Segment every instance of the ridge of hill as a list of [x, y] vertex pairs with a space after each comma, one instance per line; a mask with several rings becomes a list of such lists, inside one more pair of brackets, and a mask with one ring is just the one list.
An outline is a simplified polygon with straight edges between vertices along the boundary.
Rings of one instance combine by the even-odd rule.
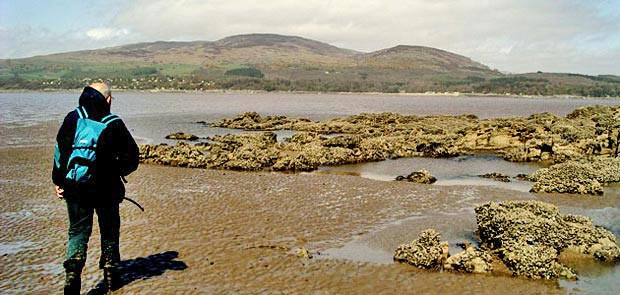
[[119, 62], [137, 64], [161, 63], [165, 64], [170, 63], [194, 65], [206, 68], [210, 67], [230, 65], [243, 65], [260, 66], [273, 69], [286, 68], [302, 65], [306, 67], [321, 66], [352, 67], [375, 67], [401, 69], [429, 68], [444, 71], [451, 71], [474, 67], [480, 71], [490, 71], [486, 66], [472, 61], [466, 57], [445, 51], [428, 47], [399, 45], [395, 47], [369, 53], [364, 53], [348, 49], [341, 48], [325, 43], [300, 37], [271, 34], [248, 34], [227, 37], [216, 41], [195, 41], [189, 42], [161, 41], [132, 44], [93, 50], [88, 50], [54, 54], [14, 60], [12, 61], [24, 63], [40, 61], [51, 63], [114, 63]]
[[467, 57], [446, 51], [434, 48], [422, 46], [396, 45], [397, 46], [372, 52], [364, 55], [363, 60], [376, 66], [395, 67], [427, 67], [437, 69], [446, 69], [451, 71], [460, 70], [468, 70], [482, 72], [490, 72], [491, 70], [485, 65], [474, 61]]
[[162, 41], [131, 44], [92, 50], [86, 50], [15, 59], [0, 60], [0, 88], [11, 89], [79, 88], [88, 81], [100, 79], [112, 79], [117, 88], [136, 89], [250, 89], [279, 90], [411, 92], [446, 91], [539, 94], [620, 95], [620, 76], [593, 76], [573, 74], [534, 73], [519, 75], [505, 75], [465, 56], [439, 49], [421, 46], [400, 45], [368, 53], [342, 48], [302, 37], [271, 34], [247, 34], [227, 37], [216, 41]]

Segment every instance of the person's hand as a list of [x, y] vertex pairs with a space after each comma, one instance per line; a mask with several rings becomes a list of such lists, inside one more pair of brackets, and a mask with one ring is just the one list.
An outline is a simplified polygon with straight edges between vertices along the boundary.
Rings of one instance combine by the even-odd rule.
[[64, 189], [60, 188], [62, 187], [56, 186], [55, 185], [55, 190], [57, 197], [61, 200], [65, 199], [64, 198], [63, 193], [64, 193]]

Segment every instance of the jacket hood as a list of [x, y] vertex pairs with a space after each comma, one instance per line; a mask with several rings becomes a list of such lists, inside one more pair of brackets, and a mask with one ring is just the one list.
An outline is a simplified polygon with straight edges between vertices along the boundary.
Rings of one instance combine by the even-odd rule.
[[110, 106], [107, 102], [105, 97], [97, 90], [88, 86], [84, 88], [84, 89], [79, 99], [79, 105], [85, 107], [89, 117], [95, 120], [99, 120], [110, 113]]

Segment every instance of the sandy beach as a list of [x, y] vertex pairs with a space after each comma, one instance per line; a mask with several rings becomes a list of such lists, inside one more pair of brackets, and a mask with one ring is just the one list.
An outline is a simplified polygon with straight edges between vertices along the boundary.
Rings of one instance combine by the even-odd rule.
[[[347, 174], [243, 172], [143, 165], [128, 178], [127, 195], [147, 208], [145, 213], [126, 201], [121, 204], [121, 257], [125, 271], [122, 288], [114, 294], [568, 294], [614, 294], [619, 269], [592, 262], [582, 281], [571, 283], [513, 277], [508, 272], [480, 275], [421, 270], [412, 266], [393, 262], [391, 256], [398, 245], [411, 242], [423, 229], [436, 228], [452, 245], [463, 240], [475, 240], [476, 225], [474, 207], [492, 200], [535, 199], [555, 204], [574, 213], [587, 215], [612, 226], [617, 233], [619, 198], [606, 196], [581, 196], [577, 198], [558, 195], [532, 194], [490, 186], [458, 185], [424, 185], [405, 182], [380, 181]], [[54, 138], [59, 122], [55, 120], [42, 122], [33, 114], [33, 121], [0, 124], [0, 135], [4, 140], [0, 153], [0, 225], [0, 294], [61, 294], [64, 275], [63, 264], [67, 225], [65, 203], [55, 197], [50, 179]], [[128, 125], [136, 128], [135, 134], [158, 140], [170, 131], [184, 127], [203, 128], [193, 122], [205, 115], [179, 113], [171, 117], [140, 117], [136, 111], [127, 119]], [[103, 274], [97, 267], [100, 246], [98, 229], [94, 227], [83, 277], [82, 293], [99, 294]], [[584, 284], [590, 277], [604, 277], [604, 284], [593, 292], [592, 285]], [[298, 258], [294, 252], [303, 246], [315, 257], [309, 260]], [[141, 98], [131, 98], [125, 102], [132, 111], [142, 102]], [[202, 97], [196, 97], [193, 105], [203, 105]], [[148, 96], [144, 99], [159, 100], [159, 96]], [[15, 98], [16, 114], [21, 106]]]
[[[385, 294], [419, 293], [452, 294], [547, 294], [564, 293], [555, 282], [514, 278], [507, 275], [467, 275], [419, 270], [407, 265], [359, 262], [336, 259], [322, 259], [317, 252], [336, 247], [388, 224], [439, 207], [448, 212], [470, 188], [449, 187], [441, 188], [405, 183], [375, 181], [352, 176], [294, 174], [251, 173], [163, 167], [144, 165], [129, 178], [128, 196], [138, 200], [147, 210], [143, 213], [126, 201], [121, 206], [122, 223], [121, 254], [126, 266], [141, 258], [147, 267], [134, 268], [130, 279], [117, 293], [124, 294]], [[48, 179], [51, 148], [46, 146], [35, 148], [7, 148], [0, 150], [3, 179], [12, 178], [17, 180], [2, 183], [2, 246], [13, 245], [13, 251], [5, 249], [0, 261], [2, 277], [0, 287], [7, 294], [47, 294], [60, 292], [63, 278], [62, 263], [66, 232], [65, 203], [56, 199]], [[96, 267], [99, 251], [98, 232], [95, 228], [90, 244], [87, 266], [83, 275], [83, 292], [93, 291], [103, 276]], [[314, 253], [315, 259], [303, 260], [294, 256], [294, 250], [302, 246]], [[474, 204], [487, 200], [469, 200]], [[412, 231], [411, 238], [418, 234]]]

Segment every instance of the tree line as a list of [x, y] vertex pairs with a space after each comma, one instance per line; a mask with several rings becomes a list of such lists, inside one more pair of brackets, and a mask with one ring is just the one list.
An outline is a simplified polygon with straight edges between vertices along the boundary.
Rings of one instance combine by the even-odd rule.
[[360, 80], [351, 81], [341, 80], [313, 79], [302, 80], [270, 79], [264, 78], [264, 74], [248, 69], [233, 71], [222, 77], [209, 79], [199, 75], [192, 75], [180, 77], [144, 74], [139, 77], [132, 78], [124, 77], [65, 78], [53, 79], [29, 79], [18, 76], [0, 77], [0, 89], [15, 90], [78, 89], [93, 81], [102, 80], [110, 80], [115, 88], [127, 90], [194, 90], [198, 91], [211, 90], [240, 90], [285, 91], [337, 92], [421, 93], [426, 92], [453, 92], [495, 94], [537, 95], [547, 96], [552, 95], [568, 95], [592, 97], [620, 97], [620, 81], [615, 81], [610, 78], [606, 81], [597, 81], [591, 85], [558, 83], [553, 83], [543, 78], [530, 78], [519, 76], [513, 76], [489, 79], [478, 77], [467, 77], [462, 79], [414, 81], [403, 81], [399, 82]]

